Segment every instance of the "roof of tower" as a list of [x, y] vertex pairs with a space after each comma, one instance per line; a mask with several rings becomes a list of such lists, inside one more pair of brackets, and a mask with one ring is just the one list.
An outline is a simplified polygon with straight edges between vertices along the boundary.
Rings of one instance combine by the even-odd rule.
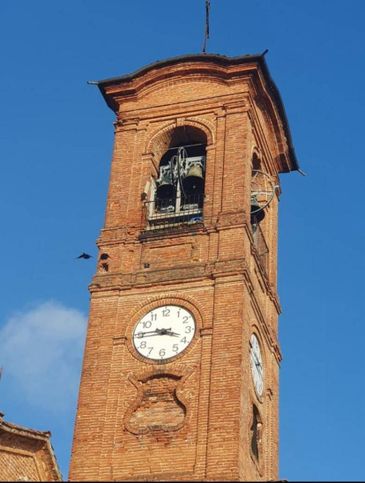
[[219, 54], [208, 54], [204, 53], [196, 54], [190, 54], [172, 57], [167, 59], [157, 61], [147, 65], [131, 73], [98, 81], [89, 81], [90, 84], [94, 84], [98, 86], [106, 102], [111, 109], [115, 112], [115, 108], [106, 94], [105, 88], [112, 85], [126, 83], [152, 70], [157, 69], [175, 64], [179, 64], [185, 62], [212, 62], [223, 65], [229, 65], [250, 64], [254, 63], [258, 64], [265, 78], [269, 90], [275, 102], [282, 120], [285, 133], [287, 140], [289, 153], [292, 163], [292, 170], [299, 170], [299, 164], [295, 153], [288, 121], [283, 103], [278, 89], [271, 77], [267, 64], [264, 57], [266, 52], [259, 54], [248, 54], [241, 56], [237, 56], [231, 57]]

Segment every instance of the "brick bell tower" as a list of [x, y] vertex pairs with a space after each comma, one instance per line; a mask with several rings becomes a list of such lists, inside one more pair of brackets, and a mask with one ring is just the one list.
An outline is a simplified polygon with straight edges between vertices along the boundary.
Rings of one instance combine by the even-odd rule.
[[280, 309], [277, 292], [277, 218], [280, 189], [278, 174], [298, 169], [282, 102], [261, 55], [230, 57], [202, 54], [173, 58], [147, 66], [132, 74], [97, 82], [109, 107], [116, 113], [114, 150], [104, 227], [98, 240], [99, 256], [96, 274], [90, 286], [91, 304], [74, 436], [70, 480], [266, 480], [278, 478], [278, 411], [280, 350], [278, 344], [278, 316]]

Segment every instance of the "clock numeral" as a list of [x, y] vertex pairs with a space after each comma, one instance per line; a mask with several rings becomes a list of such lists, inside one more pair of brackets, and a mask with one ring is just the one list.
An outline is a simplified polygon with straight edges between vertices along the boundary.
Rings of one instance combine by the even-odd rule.
[[164, 308], [162, 312], [163, 316], [165, 317], [170, 315], [170, 309], [166, 308]]
[[184, 316], [183, 319], [183, 323], [187, 323], [188, 320], [190, 316]]
[[153, 321], [157, 320], [157, 314], [155, 313], [151, 313], [151, 321]]
[[176, 353], [178, 353], [179, 349], [179, 348], [178, 344], [173, 344], [172, 351]]
[[146, 341], [142, 341], [139, 347], [142, 349], [145, 349], [147, 344], [147, 342]]
[[155, 347], [148, 347], [149, 350], [148, 355], [149, 356], [150, 355], [154, 348]]
[[190, 326], [186, 326], [185, 329], [185, 333], [191, 333], [192, 329], [192, 327]]
[[166, 350], [164, 349], [160, 349], [159, 354], [162, 359], [165, 355], [166, 353]]
[[143, 321], [142, 324], [144, 329], [149, 328], [152, 326], [152, 322], [150, 321]]
[[181, 339], [180, 342], [185, 343], [186, 345], [187, 341], [186, 337], [185, 337]]
[[181, 309], [179, 308], [177, 312], [177, 316], [179, 319], [180, 315]]

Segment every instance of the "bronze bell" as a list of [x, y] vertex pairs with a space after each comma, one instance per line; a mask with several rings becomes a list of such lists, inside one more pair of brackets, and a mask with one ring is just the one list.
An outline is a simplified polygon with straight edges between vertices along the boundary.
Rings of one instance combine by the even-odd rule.
[[175, 187], [173, 183], [171, 170], [168, 168], [161, 169], [160, 177], [157, 181], [156, 198], [162, 200], [169, 199], [173, 199], [175, 196]]
[[182, 181], [183, 187], [184, 192], [188, 195], [200, 194], [203, 190], [204, 184], [203, 170], [201, 165], [197, 163], [192, 165], [189, 170], [187, 174]]
[[264, 219], [265, 215], [264, 209], [262, 209], [257, 200], [256, 196], [252, 196], [251, 199], [251, 222], [252, 224], [257, 223], [259, 223]]

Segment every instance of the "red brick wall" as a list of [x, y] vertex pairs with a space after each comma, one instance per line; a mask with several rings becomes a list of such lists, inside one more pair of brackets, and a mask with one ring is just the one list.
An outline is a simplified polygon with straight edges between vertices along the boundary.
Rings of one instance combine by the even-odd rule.
[[[109, 94], [120, 103], [111, 171], [105, 226], [98, 241], [100, 252], [109, 254], [107, 273], [98, 271], [91, 285], [91, 305], [74, 438], [70, 475], [71, 480], [185, 479], [208, 480], [265, 480], [278, 478], [278, 366], [280, 355], [277, 343], [277, 318], [280, 310], [276, 292], [276, 262], [277, 218], [276, 201], [265, 220], [265, 236], [270, 247], [270, 273], [263, 273], [255, 253], [249, 220], [251, 160], [253, 149], [257, 148], [268, 171], [275, 177], [278, 170], [275, 161], [277, 146], [270, 124], [258, 115], [258, 107], [253, 100], [256, 88], [252, 82], [252, 70], [223, 78], [213, 70], [191, 75], [177, 65], [150, 72], [130, 82], [136, 93], [126, 97], [127, 88], [116, 85], [109, 88]], [[175, 230], [153, 236], [143, 235], [146, 223], [141, 196], [152, 176], [156, 177], [159, 159], [169, 144], [173, 128], [184, 125], [199, 129], [207, 141], [204, 225], [186, 232]], [[133, 349], [131, 338], [134, 325], [152, 306], [175, 303], [184, 306], [195, 315], [199, 329], [190, 348], [179, 357], [164, 364], [152, 364], [143, 360]], [[263, 398], [258, 399], [253, 388], [249, 359], [249, 340], [253, 330], [259, 336], [264, 359], [265, 387]], [[250, 447], [253, 403], [259, 409], [263, 425], [259, 463], [253, 457]], [[154, 420], [164, 428], [143, 431], [149, 421]]]

